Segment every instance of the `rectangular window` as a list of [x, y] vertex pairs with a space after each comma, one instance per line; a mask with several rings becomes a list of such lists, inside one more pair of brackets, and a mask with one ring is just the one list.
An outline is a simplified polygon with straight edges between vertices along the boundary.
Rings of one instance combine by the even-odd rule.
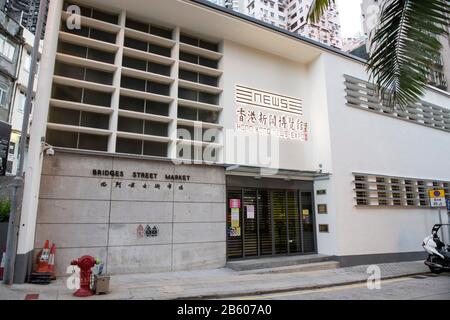
[[7, 84], [1, 83], [0, 84], [0, 107], [6, 108], [8, 107], [8, 103], [9, 87]]
[[14, 58], [16, 47], [12, 42], [8, 41], [6, 37], [2, 35], [0, 35], [0, 54], [9, 61], [12, 63]]

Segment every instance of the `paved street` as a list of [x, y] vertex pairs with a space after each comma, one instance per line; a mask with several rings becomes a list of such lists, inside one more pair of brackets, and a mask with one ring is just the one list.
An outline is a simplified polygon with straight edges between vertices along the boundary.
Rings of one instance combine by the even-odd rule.
[[389, 299], [412, 300], [450, 300], [450, 274], [443, 274], [437, 276], [430, 274], [384, 280], [381, 283], [381, 289], [377, 290], [368, 290], [366, 283], [332, 287], [320, 289], [312, 290], [295, 291], [264, 295], [241, 297], [235, 299], [237, 300], [257, 299], [270, 300], [370, 300], [384, 300]]
[[[442, 275], [437, 278], [411, 279], [402, 281], [408, 277], [412, 277], [419, 274], [429, 274], [428, 268], [420, 261], [384, 264], [379, 265], [381, 277], [386, 280], [382, 285], [382, 290], [377, 294], [365, 288], [365, 283], [369, 276], [368, 266], [360, 266], [303, 272], [250, 274], [246, 272], [241, 273], [227, 268], [210, 270], [202, 270], [186, 272], [157, 273], [149, 274], [131, 274], [111, 275], [110, 294], [89, 297], [88, 300], [107, 299], [175, 299], [179, 298], [200, 299], [208, 299], [244, 296], [267, 292], [267, 296], [262, 297], [286, 299], [292, 296], [295, 300], [299, 296], [303, 299], [319, 299], [328, 292], [330, 298], [338, 298], [341, 293], [343, 298], [372, 298], [394, 298], [397, 294], [400, 299], [404, 293], [407, 298], [407, 289], [391, 290], [402, 283], [416, 285], [417, 293], [414, 297], [434, 295], [450, 292], [450, 277]], [[0, 285], [0, 300], [9, 299], [24, 299], [27, 294], [39, 294], [39, 300], [49, 299], [54, 300], [77, 299], [72, 294], [74, 290], [66, 288], [66, 278], [60, 278], [47, 286], [27, 284], [8, 286]], [[291, 292], [276, 294], [273, 292]], [[330, 288], [317, 290], [326, 287]]]

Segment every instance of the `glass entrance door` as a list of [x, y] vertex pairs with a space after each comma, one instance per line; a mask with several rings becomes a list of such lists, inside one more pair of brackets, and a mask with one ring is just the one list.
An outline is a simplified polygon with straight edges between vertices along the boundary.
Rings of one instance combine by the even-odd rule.
[[227, 241], [228, 258], [246, 258], [262, 256], [285, 255], [292, 254], [311, 253], [315, 251], [312, 191], [308, 191], [290, 190], [250, 189], [228, 189], [227, 194], [227, 226], [228, 230]]
[[302, 252], [302, 243], [300, 211], [299, 200], [297, 191], [287, 191], [287, 209], [288, 225], [289, 253], [293, 254]]

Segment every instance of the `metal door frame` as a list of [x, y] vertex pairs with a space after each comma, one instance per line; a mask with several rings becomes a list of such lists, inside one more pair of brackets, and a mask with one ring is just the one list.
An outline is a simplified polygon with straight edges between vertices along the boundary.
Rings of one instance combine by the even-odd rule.
[[[241, 219], [242, 257], [240, 258], [228, 258], [228, 242], [229, 238], [228, 225], [228, 221], [226, 228], [227, 235], [226, 236], [226, 247], [227, 260], [244, 260], [248, 259], [245, 253], [245, 223], [244, 200], [244, 191], [255, 191], [256, 195], [255, 211], [257, 230], [257, 256], [252, 256], [248, 258], [258, 259], [266, 257], [289, 256], [313, 254], [317, 253], [317, 236], [315, 224], [316, 222], [316, 215], [314, 194], [314, 190], [302, 189], [261, 188], [233, 187], [231, 186], [226, 188], [226, 215], [229, 215], [229, 203], [228, 192], [233, 191], [240, 192], [241, 199], [242, 215]], [[285, 203], [286, 227], [287, 253], [275, 254], [275, 244], [273, 204], [273, 191], [283, 191], [285, 195], [284, 199]], [[260, 202], [259, 198], [261, 190], [266, 190], [268, 194], [270, 206], [271, 239], [272, 247], [272, 251], [271, 255], [262, 255], [262, 251], [260, 243], [260, 231], [259, 218]], [[297, 253], [290, 253], [288, 204], [287, 198], [288, 196], [288, 191], [294, 191], [296, 194], [298, 199], [297, 204], [300, 233], [301, 251]], [[311, 218], [313, 229], [314, 251], [312, 252], [305, 253], [304, 248], [304, 235], [302, 213], [303, 204], [302, 201], [302, 193], [310, 192], [311, 196]], [[226, 216], [226, 221], [229, 219]]]

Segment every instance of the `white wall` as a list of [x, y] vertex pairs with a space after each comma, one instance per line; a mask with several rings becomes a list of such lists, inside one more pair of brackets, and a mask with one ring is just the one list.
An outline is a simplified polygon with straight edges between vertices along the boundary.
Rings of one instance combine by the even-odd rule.
[[[271, 155], [279, 158], [279, 168], [298, 170], [318, 170], [318, 163], [324, 162], [327, 167], [326, 153], [322, 147], [326, 147], [328, 133], [327, 128], [327, 121], [324, 122], [320, 119], [312, 121], [312, 117], [320, 117], [323, 111], [326, 120], [326, 102], [321, 95], [324, 91], [323, 75], [316, 72], [322, 70], [320, 63], [308, 69], [305, 65], [262, 52], [230, 41], [224, 41], [222, 64], [224, 72], [222, 81], [224, 93], [222, 103], [224, 109], [222, 113], [222, 121], [225, 130], [230, 129], [234, 130], [237, 109], [235, 99], [235, 85], [239, 84], [253, 88], [298, 98], [303, 100], [303, 119], [308, 122], [310, 134], [306, 142], [295, 140], [279, 139], [279, 153]], [[256, 165], [250, 162], [238, 159], [237, 163], [244, 165]], [[230, 149], [232, 145], [225, 141], [225, 153], [227, 149], [227, 144]], [[318, 141], [326, 143], [319, 146]]]
[[[424, 237], [430, 233], [432, 225], [438, 222], [437, 210], [402, 208], [356, 208], [353, 193], [352, 172], [360, 172], [396, 176], [450, 181], [449, 165], [450, 161], [450, 133], [346, 106], [345, 91], [343, 73], [367, 80], [363, 65], [331, 54], [324, 54], [326, 73], [326, 83], [330, 122], [331, 151], [333, 164], [332, 173], [333, 194], [331, 196], [337, 212], [337, 255], [350, 255], [374, 253], [387, 253], [421, 251], [421, 243]], [[424, 99], [442, 107], [450, 107], [450, 97], [433, 92], [429, 92]]]

